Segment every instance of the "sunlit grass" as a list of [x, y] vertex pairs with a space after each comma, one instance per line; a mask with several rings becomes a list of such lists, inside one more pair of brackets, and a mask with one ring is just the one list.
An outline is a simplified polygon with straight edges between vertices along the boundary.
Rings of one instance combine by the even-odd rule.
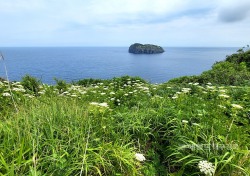
[[[198, 165], [201, 161], [211, 162], [215, 170], [214, 175], [249, 175], [250, 161], [250, 121], [249, 117], [250, 111], [250, 86], [219, 87], [209, 84], [201, 85], [197, 83], [181, 84], [150, 84], [138, 78], [122, 77], [109, 80], [88, 80], [70, 84], [60, 81], [54, 86], [40, 84], [33, 88], [26, 87], [21, 83], [11, 83], [13, 97], [17, 105], [18, 112], [15, 111], [10, 95], [7, 82], [0, 82], [0, 98], [1, 102], [0, 109], [0, 174], [5, 175], [160, 175], [203, 175]], [[138, 161], [138, 153], [142, 159]]]

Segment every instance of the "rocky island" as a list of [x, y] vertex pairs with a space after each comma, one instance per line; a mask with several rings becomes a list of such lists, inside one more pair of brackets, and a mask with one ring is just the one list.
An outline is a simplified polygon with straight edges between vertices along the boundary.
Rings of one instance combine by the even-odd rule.
[[161, 47], [156, 45], [149, 44], [145, 44], [135, 43], [136, 44], [132, 44], [129, 48], [129, 53], [138, 54], [152, 54], [163, 53], [164, 51], [165, 50]]

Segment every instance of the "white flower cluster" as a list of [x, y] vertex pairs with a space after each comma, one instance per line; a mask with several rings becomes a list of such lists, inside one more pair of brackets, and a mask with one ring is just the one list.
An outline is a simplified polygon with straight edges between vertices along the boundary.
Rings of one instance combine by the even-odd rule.
[[91, 102], [90, 105], [101, 106], [99, 107], [104, 107], [108, 108], [109, 107], [107, 103], [105, 102], [101, 103], [95, 102]]
[[201, 161], [198, 163], [198, 166], [200, 170], [200, 172], [204, 173], [206, 176], [213, 176], [215, 172], [215, 168], [212, 163], [209, 162], [205, 160]]
[[135, 155], [136, 160], [141, 161], [147, 160], [146, 159], [143, 154], [137, 153]]
[[243, 109], [243, 107], [237, 104], [232, 104], [232, 107], [236, 109]]
[[5, 97], [7, 97], [11, 96], [10, 93], [6, 92], [5, 91], [2, 95]]

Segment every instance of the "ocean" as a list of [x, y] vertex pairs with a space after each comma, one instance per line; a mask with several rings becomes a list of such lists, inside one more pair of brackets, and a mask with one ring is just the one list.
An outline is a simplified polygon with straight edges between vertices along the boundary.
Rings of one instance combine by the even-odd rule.
[[[226, 56], [235, 52], [240, 48], [230, 47], [164, 47], [165, 52], [161, 54], [147, 55], [146, 54], [138, 55], [128, 53], [128, 47], [0, 47], [0, 52], [4, 55], [10, 81], [20, 81], [22, 77], [28, 74], [37, 78], [44, 83], [53, 84], [55, 83], [54, 78], [66, 80], [68, 82], [70, 82], [86, 78], [90, 78], [109, 79], [114, 77], [118, 77], [126, 75], [133, 76], [138, 76], [152, 83], [162, 83], [176, 77], [192, 75], [198, 75], [205, 71], [210, 69], [215, 62], [224, 60]], [[3, 63], [3, 61], [0, 61], [0, 77], [6, 78]]]

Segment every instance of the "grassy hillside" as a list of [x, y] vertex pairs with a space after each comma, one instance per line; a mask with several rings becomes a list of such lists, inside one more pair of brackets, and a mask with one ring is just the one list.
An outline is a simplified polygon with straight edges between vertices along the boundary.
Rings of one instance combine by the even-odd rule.
[[[246, 80], [236, 86], [228, 85], [217, 85], [215, 77], [207, 82], [203, 81], [199, 83], [193, 78], [173, 80], [167, 83], [157, 85], [148, 83], [140, 78], [127, 76], [108, 80], [95, 80], [91, 79], [83, 80], [68, 85], [62, 80], [57, 80], [54, 86], [42, 84], [31, 76], [25, 76], [22, 81], [9, 83], [2, 80], [0, 84], [0, 175], [111, 175], [144, 175], [151, 176], [158, 175], [185, 176], [194, 175], [250, 175], [250, 88]], [[249, 68], [245, 61], [239, 63], [230, 61], [230, 55], [225, 62], [244, 66], [244, 70]], [[203, 74], [212, 75], [208, 72]]]

